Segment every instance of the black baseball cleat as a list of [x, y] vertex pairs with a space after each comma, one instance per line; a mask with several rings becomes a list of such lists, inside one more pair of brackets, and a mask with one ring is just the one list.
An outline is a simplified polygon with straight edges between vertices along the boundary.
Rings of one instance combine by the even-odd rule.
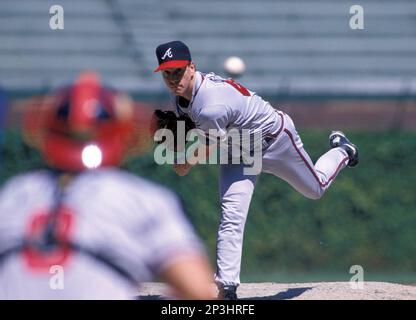
[[354, 167], [358, 164], [359, 160], [359, 156], [357, 147], [348, 140], [348, 139], [343, 132], [339, 131], [334, 131], [330, 134], [329, 139], [330, 147], [333, 148], [339, 147], [345, 150], [347, 153], [349, 157], [349, 161], [347, 165], [350, 167]]
[[225, 286], [219, 289], [219, 291], [218, 298], [224, 300], [237, 300], [237, 292], [236, 294], [237, 287], [235, 286]]

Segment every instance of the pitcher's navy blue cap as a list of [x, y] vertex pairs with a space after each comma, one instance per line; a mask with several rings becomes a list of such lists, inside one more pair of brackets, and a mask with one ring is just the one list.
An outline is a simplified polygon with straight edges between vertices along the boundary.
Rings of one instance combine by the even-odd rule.
[[172, 41], [167, 43], [161, 44], [156, 48], [156, 54], [158, 61], [159, 67], [153, 71], [158, 73], [158, 71], [170, 68], [182, 68], [188, 64], [192, 61], [191, 56], [189, 49], [183, 42], [179, 41]]

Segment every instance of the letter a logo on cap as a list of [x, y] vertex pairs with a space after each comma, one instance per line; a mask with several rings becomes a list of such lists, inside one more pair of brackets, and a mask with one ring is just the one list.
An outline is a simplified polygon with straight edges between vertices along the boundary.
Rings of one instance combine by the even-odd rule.
[[164, 60], [166, 59], [166, 57], [172, 58], [173, 57], [172, 53], [171, 48], [168, 48], [164, 54], [161, 59]]
[[166, 69], [173, 68], [182, 68], [188, 65], [192, 61], [191, 56], [189, 49], [183, 42], [179, 41], [171, 41], [171, 42], [160, 44], [156, 49], [156, 56], [158, 60], [159, 66], [153, 71], [156, 72]]

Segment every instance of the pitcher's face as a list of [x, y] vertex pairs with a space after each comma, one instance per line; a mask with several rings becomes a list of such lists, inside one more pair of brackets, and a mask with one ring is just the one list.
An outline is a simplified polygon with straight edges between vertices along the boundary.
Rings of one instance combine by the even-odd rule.
[[192, 62], [186, 66], [182, 68], [171, 68], [162, 70], [162, 74], [165, 84], [174, 95], [187, 97], [186, 96], [190, 91], [192, 95], [192, 88], [194, 81], [193, 81], [195, 73], [195, 66]]

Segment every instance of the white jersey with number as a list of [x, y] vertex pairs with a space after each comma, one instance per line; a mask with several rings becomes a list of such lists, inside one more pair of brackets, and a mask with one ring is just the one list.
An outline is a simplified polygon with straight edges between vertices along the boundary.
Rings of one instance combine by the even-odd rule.
[[281, 123], [281, 119], [276, 111], [270, 104], [255, 93], [243, 87], [243, 86], [231, 79], [225, 79], [213, 73], [204, 74], [200, 72], [195, 73], [196, 78], [193, 90], [192, 98], [188, 106], [184, 108], [177, 102], [177, 108], [180, 112], [188, 114], [195, 123], [197, 127], [207, 133], [213, 129], [217, 130], [221, 137], [225, 136], [231, 129], [235, 129], [239, 131], [246, 130], [250, 135], [260, 131], [262, 138], [275, 135], [278, 131]]
[[60, 216], [62, 220], [57, 226], [69, 241], [83, 250], [64, 250], [53, 251], [46, 255], [19, 247], [24, 239], [30, 239], [39, 229], [53, 206], [56, 187], [56, 177], [50, 171], [39, 171], [22, 175], [12, 179], [5, 185], [0, 194], [0, 299], [117, 299], [132, 298], [138, 295], [137, 284], [151, 279], [176, 259], [180, 259], [184, 253], [201, 252], [203, 248], [184, 214], [177, 198], [169, 191], [152, 183], [117, 169], [101, 169], [78, 175], [67, 188], [62, 199], [63, 212]]

